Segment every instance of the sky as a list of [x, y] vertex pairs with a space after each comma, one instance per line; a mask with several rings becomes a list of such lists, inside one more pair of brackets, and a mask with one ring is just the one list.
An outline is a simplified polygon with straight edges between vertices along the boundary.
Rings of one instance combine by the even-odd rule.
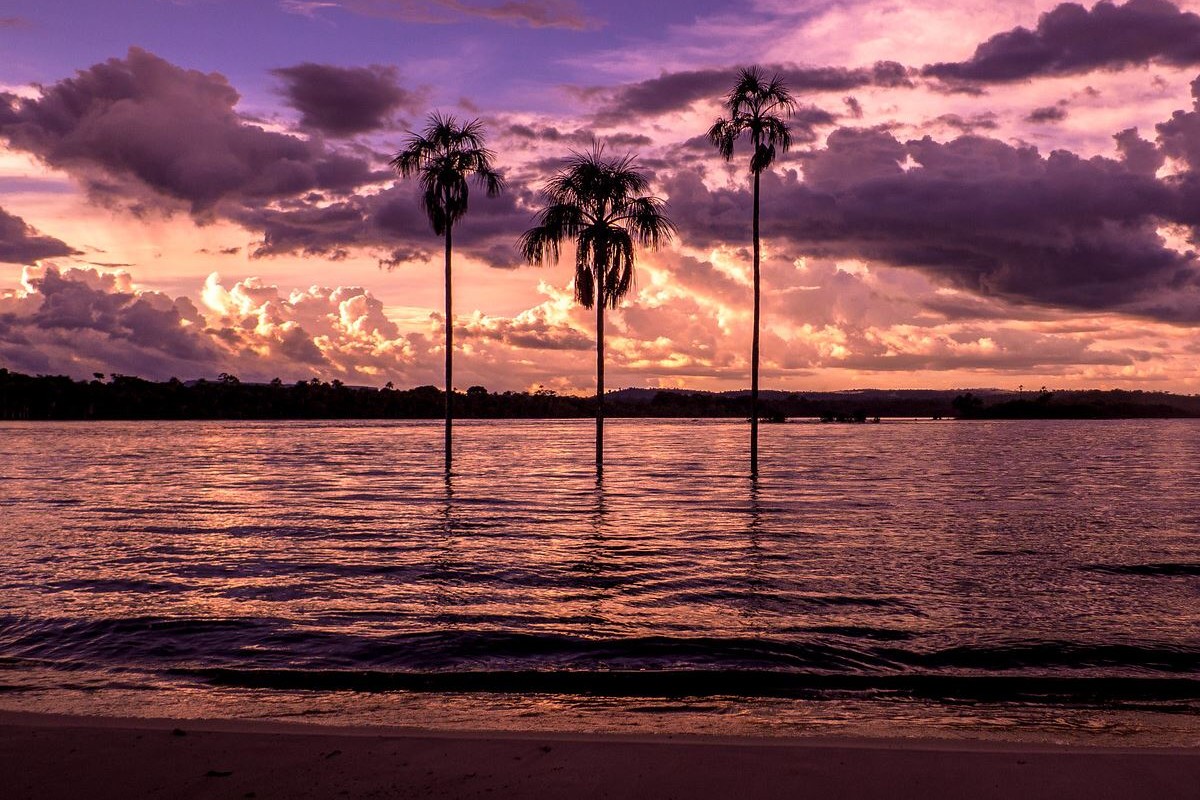
[[573, 303], [571, 258], [555, 268], [524, 265], [514, 245], [539, 208], [541, 188], [569, 153], [601, 140], [611, 155], [634, 155], [680, 231], [673, 245], [639, 253], [635, 291], [607, 320], [608, 385], [731, 390], [748, 386], [751, 328], [750, 179], [744, 142], [727, 164], [703, 138], [740, 66], [756, 64], [781, 75], [798, 99], [793, 146], [763, 178], [763, 387], [799, 391], [856, 388], [1127, 388], [1200, 393], [1200, 264], [1200, 1], [1142, 0], [1084, 5], [1036, 0], [709, 0], [665, 3], [572, 0], [1, 0], [0, 22], [0, 367], [35, 374], [127, 374], [150, 378], [337, 379], [356, 385], [440, 385], [443, 335], [441, 245], [419, 208], [413, 186], [390, 172], [387, 162], [432, 110], [481, 121], [509, 189], [494, 200], [477, 190], [455, 234], [455, 386], [588, 392], [594, 381], [594, 316]]

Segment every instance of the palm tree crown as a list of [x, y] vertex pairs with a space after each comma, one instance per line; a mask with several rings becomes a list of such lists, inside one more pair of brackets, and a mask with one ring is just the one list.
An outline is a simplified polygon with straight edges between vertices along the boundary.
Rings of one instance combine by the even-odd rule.
[[538, 217], [538, 224], [521, 235], [520, 246], [523, 256], [530, 264], [552, 264], [558, 261], [562, 242], [571, 238], [576, 245], [575, 297], [584, 308], [593, 308], [599, 286], [602, 304], [614, 310], [633, 287], [636, 245], [655, 249], [672, 238], [677, 229], [665, 213], [665, 204], [661, 199], [647, 194], [649, 181], [634, 166], [633, 156], [605, 160], [602, 146], [595, 145], [590, 153], [572, 153], [565, 165], [547, 184], [544, 190], [546, 205]]
[[749, 134], [754, 151], [751, 157], [750, 168], [752, 173], [759, 174], [771, 165], [779, 152], [785, 152], [791, 147], [791, 136], [786, 120], [792, 117], [796, 108], [796, 101], [778, 74], [770, 78], [757, 66], [740, 69], [735, 85], [723, 102], [728, 116], [717, 120], [708, 131], [708, 138], [726, 160], [731, 160], [734, 154], [735, 143], [742, 134]]
[[460, 125], [454, 116], [444, 116], [436, 112], [429, 116], [426, 126], [420, 133], [410, 132], [404, 148], [389, 163], [404, 177], [417, 177], [422, 190], [421, 204], [436, 234], [441, 235], [467, 212], [469, 197], [468, 179], [472, 178], [487, 191], [488, 196], [496, 196], [504, 189], [504, 180], [491, 164], [495, 154], [484, 146], [482, 124], [478, 119]]

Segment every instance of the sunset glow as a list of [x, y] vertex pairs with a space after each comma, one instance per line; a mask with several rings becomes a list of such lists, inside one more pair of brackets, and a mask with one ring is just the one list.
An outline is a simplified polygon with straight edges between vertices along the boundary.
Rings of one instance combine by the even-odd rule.
[[[494, 200], [477, 193], [456, 235], [456, 386], [588, 392], [594, 319], [571, 301], [570, 269], [524, 267], [513, 244], [533, 218], [541, 185], [568, 153], [604, 139], [612, 153], [635, 153], [681, 230], [671, 247], [641, 255], [635, 292], [609, 320], [609, 385], [730, 389], [747, 385], [750, 328], [748, 175], [741, 160], [726, 165], [703, 139], [735, 67], [753, 61], [784, 75], [799, 101], [794, 146], [764, 177], [764, 388], [1048, 386], [1200, 390], [1193, 330], [1200, 317], [1194, 237], [1200, 118], [1191, 84], [1200, 72], [1200, 4], [1145, 0], [1087, 8], [1043, 2], [861, 2], [632, 4], [540, 0], [528, 3], [252, 2], [138, 0], [121, 4], [18, 0], [0, 33], [6, 57], [0, 79], [0, 365], [27, 373], [124, 373], [159, 379], [235, 373], [245, 380], [332, 378], [369, 385], [439, 384], [442, 330], [439, 240], [428, 229], [410, 185], [396, 180], [386, 163], [429, 109], [482, 120], [510, 190]], [[1145, 32], [1122, 46], [1089, 46], [1116, 28]]]

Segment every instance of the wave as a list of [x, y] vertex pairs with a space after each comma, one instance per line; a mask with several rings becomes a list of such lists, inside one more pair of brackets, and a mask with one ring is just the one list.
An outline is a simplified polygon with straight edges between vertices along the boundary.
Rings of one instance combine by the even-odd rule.
[[[513, 631], [511, 625], [529, 621], [511, 620], [509, 630], [490, 628], [450, 628], [383, 633], [300, 626], [289, 620], [265, 617], [216, 619], [143, 617], [85, 621], [0, 618], [0, 662], [33, 661], [63, 669], [132, 668], [156, 671], [182, 668], [352, 670], [439, 672], [554, 670], [768, 670], [846, 675], [979, 674], [1043, 675], [1087, 673], [1089, 677], [1200, 676], [1200, 647], [1147, 643], [1002, 640], [938, 647], [927, 638], [888, 628], [829, 626], [789, 629], [788, 635], [771, 638], [703, 636], [588, 636], [558, 632]], [[507, 621], [499, 617], [491, 622], [498, 628]]]
[[1200, 564], [1196, 563], [1151, 563], [1116, 565], [1094, 564], [1081, 567], [1086, 571], [1117, 575], [1160, 576], [1200, 576]]
[[214, 668], [174, 671], [177, 675], [199, 679], [215, 686], [290, 691], [317, 691], [539, 694], [671, 698], [714, 697], [828, 699], [850, 695], [865, 695], [970, 702], [1025, 702], [1126, 704], [1200, 701], [1200, 678], [1079, 677], [916, 674], [892, 675], [844, 675], [762, 670], [622, 670], [600, 671], [545, 670], [429, 672], [355, 670], [237, 669]]

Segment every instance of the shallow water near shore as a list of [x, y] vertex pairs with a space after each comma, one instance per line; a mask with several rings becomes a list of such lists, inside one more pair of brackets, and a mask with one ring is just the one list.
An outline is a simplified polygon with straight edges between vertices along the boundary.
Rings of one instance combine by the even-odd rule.
[[717, 733], [988, 736], [1107, 743], [1200, 745], [1200, 421], [904, 422], [851, 426], [793, 423], [763, 427], [763, 475], [753, 484], [745, 475], [747, 425], [732, 421], [612, 420], [608, 426], [606, 475], [598, 485], [591, 462], [592, 422], [566, 421], [458, 422], [454, 477], [442, 477], [440, 425], [426, 422], [0, 423], [0, 708], [153, 716], [248, 716], [442, 727]]

